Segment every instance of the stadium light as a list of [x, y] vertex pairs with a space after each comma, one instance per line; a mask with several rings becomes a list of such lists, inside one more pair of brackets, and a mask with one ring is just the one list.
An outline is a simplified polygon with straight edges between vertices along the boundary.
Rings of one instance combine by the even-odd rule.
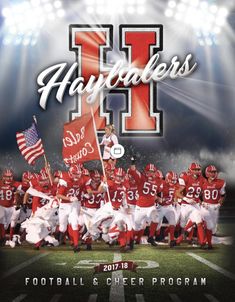
[[2, 15], [4, 18], [5, 36], [3, 39], [3, 44], [6, 45], [12, 44], [19, 45], [21, 44], [26, 46], [29, 45], [33, 46], [37, 44], [37, 39], [40, 33], [40, 29], [44, 26], [45, 23], [56, 19], [64, 17], [65, 13], [62, 5], [62, 1], [56, 0], [31, 0], [29, 1], [24, 1], [8, 7], [4, 7], [2, 10]]
[[217, 36], [221, 31], [226, 22], [228, 11], [225, 7], [220, 7], [213, 3], [211, 4], [205, 1], [199, 0], [169, 0], [167, 7], [165, 11], [165, 16], [169, 18], [173, 18], [177, 21], [187, 24], [193, 28], [198, 38], [199, 45], [210, 45], [218, 44], [218, 40]]
[[138, 15], [142, 15], [145, 13], [146, 9], [146, 0], [94, 0], [86, 0], [85, 3], [86, 8], [86, 12], [89, 14], [106, 15], [111, 15], [122, 14], [126, 13], [132, 15], [136, 14]]

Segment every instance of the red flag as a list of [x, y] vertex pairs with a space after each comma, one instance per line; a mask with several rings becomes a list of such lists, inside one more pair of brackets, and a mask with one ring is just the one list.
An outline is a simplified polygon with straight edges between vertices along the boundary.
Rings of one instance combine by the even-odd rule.
[[16, 133], [16, 137], [18, 146], [21, 153], [28, 163], [34, 165], [36, 159], [45, 154], [42, 143], [42, 141], [37, 131], [35, 123], [32, 123], [32, 126], [24, 131]]
[[82, 163], [86, 161], [95, 160], [101, 160], [100, 156], [93, 120], [91, 114], [86, 114], [81, 117], [76, 119], [71, 122], [64, 124], [63, 148], [63, 158], [65, 163], [70, 165], [76, 163]]

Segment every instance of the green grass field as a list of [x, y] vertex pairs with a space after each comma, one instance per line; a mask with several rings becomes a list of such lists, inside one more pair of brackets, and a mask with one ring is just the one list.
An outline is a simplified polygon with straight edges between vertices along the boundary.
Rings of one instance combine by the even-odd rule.
[[[25, 245], [12, 249], [8, 246], [0, 249], [1, 282], [0, 301], [25, 301], [53, 301], [87, 301], [91, 302], [112, 301], [135, 301], [140, 302], [157, 301], [172, 302], [189, 301], [222, 301], [235, 301], [235, 263], [234, 259], [235, 249], [234, 245], [228, 246], [218, 245], [211, 251], [206, 251], [183, 244], [179, 247], [172, 249], [166, 246], [152, 247], [148, 245], [140, 245], [135, 247], [134, 251], [124, 254], [120, 254], [117, 246], [110, 248], [102, 243], [96, 243], [91, 253], [84, 250], [75, 255], [69, 246], [54, 248], [42, 248], [38, 251], [32, 250], [32, 246]], [[138, 263], [137, 272], [123, 271], [94, 274], [94, 266], [100, 263], [109, 263], [115, 260], [129, 260]], [[72, 283], [72, 278], [76, 278], [77, 283], [81, 277], [84, 285], [43, 286], [32, 286], [32, 278], [44, 278], [48, 281], [50, 277], [68, 278]], [[128, 285], [107, 285], [106, 282], [111, 278], [126, 278]], [[200, 283], [200, 278], [206, 278], [206, 285], [192, 285], [194, 278]], [[137, 286], [139, 278], [144, 278], [144, 285]], [[190, 278], [190, 285], [184, 285], [184, 278]], [[182, 284], [177, 286], [176, 278], [181, 278]], [[160, 285], [160, 278], [165, 278], [165, 285]], [[25, 286], [25, 278], [29, 278], [30, 285]], [[158, 282], [154, 286], [152, 282], [153, 278], [157, 278]], [[175, 281], [173, 285], [168, 284], [168, 279]], [[98, 285], [93, 285], [93, 280], [98, 281]], [[225, 226], [231, 230], [233, 224]], [[132, 281], [137, 285], [130, 285], [132, 277]]]

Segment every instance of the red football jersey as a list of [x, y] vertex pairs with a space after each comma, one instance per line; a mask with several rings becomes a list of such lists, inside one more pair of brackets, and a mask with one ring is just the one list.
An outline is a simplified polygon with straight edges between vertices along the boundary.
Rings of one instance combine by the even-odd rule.
[[179, 188], [179, 184], [178, 183], [174, 184], [168, 183], [166, 181], [162, 181], [162, 190], [160, 195], [162, 199], [162, 202], [158, 204], [165, 206], [168, 205], [173, 204], [176, 190]]
[[[23, 199], [26, 192], [29, 188], [30, 187], [30, 183], [28, 182], [22, 182], [19, 188], [20, 192], [21, 190], [20, 195], [20, 203], [23, 203]], [[28, 209], [29, 208], [33, 207], [32, 206], [32, 202], [33, 196], [29, 195], [27, 202]]]
[[0, 205], [4, 207], [12, 207], [14, 204], [15, 196], [14, 192], [15, 193], [20, 186], [21, 183], [19, 182], [14, 181], [10, 184], [4, 184], [1, 180], [0, 183]]
[[101, 184], [93, 184], [91, 183], [91, 179], [89, 179], [88, 182], [87, 181], [84, 188], [82, 204], [84, 207], [91, 208], [100, 208], [101, 204], [101, 201], [104, 200], [104, 193], [100, 193], [96, 192], [91, 195], [88, 194], [88, 190], [97, 191], [100, 185]]
[[120, 206], [125, 206], [126, 204], [126, 187], [122, 184], [118, 184], [113, 181], [109, 180], [108, 183], [110, 198], [113, 208], [120, 208]]
[[155, 205], [155, 202], [157, 197], [157, 193], [161, 191], [162, 187], [162, 180], [158, 179], [157, 180], [149, 181], [147, 177], [139, 172], [135, 170], [131, 170], [130, 169], [129, 174], [131, 174], [135, 180], [137, 184], [139, 196], [139, 198], [136, 203], [137, 206], [144, 207], [150, 207]]
[[[184, 192], [185, 197], [195, 200], [196, 202], [200, 202], [200, 200], [202, 189], [203, 184], [205, 180], [206, 179], [202, 176], [199, 176], [199, 177], [195, 179], [191, 174], [185, 174], [180, 177], [179, 179], [179, 183], [180, 185], [185, 187]], [[187, 203], [186, 201], [182, 200], [182, 203]]]
[[[32, 211], [34, 214], [38, 207], [39, 208], [40, 208], [48, 203], [49, 201], [48, 199], [40, 198], [42, 197], [33, 196], [32, 201]], [[50, 186], [46, 187], [43, 187], [39, 185], [38, 185], [34, 187], [34, 189], [45, 194], [49, 196], [54, 195], [55, 195], [55, 188]]]
[[83, 176], [79, 179], [80, 180], [75, 181], [68, 176], [69, 175], [64, 175], [63, 179], [60, 179], [57, 189], [57, 194], [59, 194], [63, 195], [67, 197], [75, 197], [79, 200], [83, 199], [82, 198], [82, 192], [84, 189], [87, 179], [87, 177]]
[[127, 203], [131, 205], [136, 205], [136, 203], [139, 197], [138, 189], [137, 184], [133, 184], [129, 182], [129, 187], [127, 189]]
[[202, 191], [203, 201], [207, 203], [213, 204], [217, 204], [223, 195], [225, 195], [225, 186], [226, 184], [224, 180], [220, 179], [216, 179], [211, 182], [208, 182], [208, 180], [205, 180], [204, 184], [203, 182]]

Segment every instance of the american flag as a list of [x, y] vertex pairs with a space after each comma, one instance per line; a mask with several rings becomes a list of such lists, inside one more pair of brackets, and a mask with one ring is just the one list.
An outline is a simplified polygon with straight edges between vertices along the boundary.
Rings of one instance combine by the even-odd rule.
[[26, 160], [30, 165], [34, 165], [35, 164], [35, 160], [44, 154], [45, 154], [41, 139], [37, 131], [35, 123], [32, 123], [32, 126], [24, 131], [16, 133], [16, 137], [18, 146], [21, 153]]

